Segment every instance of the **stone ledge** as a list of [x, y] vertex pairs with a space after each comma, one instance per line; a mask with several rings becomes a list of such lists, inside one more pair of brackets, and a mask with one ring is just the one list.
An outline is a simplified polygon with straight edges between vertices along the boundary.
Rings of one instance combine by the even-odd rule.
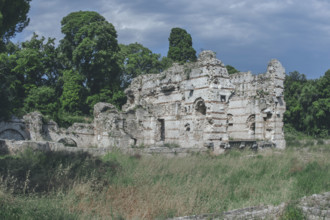
[[192, 153], [205, 153], [209, 150], [206, 148], [182, 148], [160, 147], [137, 148], [125, 147], [127, 148], [108, 147], [88, 148], [78, 147], [66, 147], [63, 143], [44, 141], [20, 141], [0, 139], [0, 155], [11, 154], [9, 155], [14, 155], [24, 151], [26, 149], [30, 149], [34, 151], [49, 152], [53, 151], [56, 152], [62, 151], [70, 153], [81, 152], [86, 152], [94, 156], [101, 156], [106, 154], [110, 152], [118, 150], [130, 155], [140, 154], [143, 155], [158, 155], [156, 154], [167, 156], [184, 156], [188, 155]]
[[[187, 216], [180, 217], [170, 218], [170, 220], [192, 220], [223, 219], [227, 220], [246, 219], [279, 219], [285, 209], [286, 205], [287, 204], [283, 203], [277, 206], [260, 206], [244, 208], [216, 214], [206, 214]], [[304, 197], [298, 201], [298, 207], [300, 208], [307, 219], [321, 219], [330, 220], [330, 191], [322, 194], [315, 194], [308, 197]]]

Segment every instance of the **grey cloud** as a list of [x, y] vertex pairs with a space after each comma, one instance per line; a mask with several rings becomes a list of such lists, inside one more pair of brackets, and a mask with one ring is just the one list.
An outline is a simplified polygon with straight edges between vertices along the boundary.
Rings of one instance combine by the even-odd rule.
[[32, 32], [36, 32], [47, 37], [63, 38], [60, 32], [60, 22], [63, 17], [72, 11], [85, 10], [95, 10], [104, 16], [109, 22], [113, 23], [118, 33], [118, 39], [120, 43], [129, 43], [138, 42], [148, 47], [154, 52], [166, 55], [168, 44], [168, 37], [172, 27], [184, 27], [192, 36], [196, 52], [201, 48], [214, 50], [225, 63], [233, 65], [242, 70], [251, 70], [255, 72], [261, 72], [265, 70], [268, 59], [277, 58], [287, 67], [287, 72], [297, 69], [311, 77], [317, 77], [325, 72], [330, 55], [325, 45], [330, 45], [330, 2], [319, 0], [274, 0], [270, 1], [260, 0], [206, 0], [202, 1], [196, 0], [116, 0], [72, 1], [60, 0], [56, 1], [46, 0], [32, 0], [30, 16], [32, 21], [21, 36], [30, 36]]

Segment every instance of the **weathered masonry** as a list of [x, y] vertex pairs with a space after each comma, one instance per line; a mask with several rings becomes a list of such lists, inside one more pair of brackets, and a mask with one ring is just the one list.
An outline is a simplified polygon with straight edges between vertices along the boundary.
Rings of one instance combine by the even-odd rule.
[[11, 132], [21, 139], [44, 140], [59, 142], [68, 145], [81, 147], [94, 146], [102, 147], [115, 146], [125, 148], [142, 145], [149, 147], [171, 144], [185, 148], [209, 148], [218, 153], [229, 147], [257, 147], [262, 144], [285, 148], [283, 129], [283, 114], [285, 110], [285, 103], [283, 97], [283, 83], [286, 72], [278, 60], [270, 60], [266, 74], [253, 75], [249, 72], [229, 75], [223, 63], [217, 59], [213, 51], [204, 51], [200, 54], [197, 62], [183, 65], [174, 64], [171, 68], [159, 74], [142, 75], [134, 79], [131, 84], [125, 91], [128, 100], [119, 113], [111, 104], [101, 103], [96, 104], [94, 108], [94, 120], [92, 124], [75, 124], [68, 129], [59, 129], [55, 122], [44, 123], [35, 113], [25, 116], [25, 120], [21, 121], [21, 130], [17, 131], [7, 123], [0, 124], [0, 138], [9, 137]]

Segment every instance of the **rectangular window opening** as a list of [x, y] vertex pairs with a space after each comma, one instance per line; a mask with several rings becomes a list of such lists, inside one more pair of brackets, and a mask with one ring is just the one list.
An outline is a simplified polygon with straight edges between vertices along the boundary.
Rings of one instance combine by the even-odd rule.
[[221, 95], [220, 99], [222, 103], [223, 102], [226, 102], [226, 96], [225, 95]]
[[160, 130], [159, 129], [160, 137], [160, 141], [164, 141], [165, 139], [165, 123], [164, 119], [158, 119], [158, 121], [160, 124], [159, 128]]

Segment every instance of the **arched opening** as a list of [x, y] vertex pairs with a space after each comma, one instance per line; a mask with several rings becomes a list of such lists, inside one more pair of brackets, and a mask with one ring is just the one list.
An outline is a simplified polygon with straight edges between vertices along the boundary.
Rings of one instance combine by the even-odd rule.
[[253, 114], [249, 116], [246, 122], [247, 126], [249, 130], [249, 134], [254, 135], [255, 133], [255, 127], [256, 129], [255, 120], [255, 114]]
[[69, 147], [77, 147], [77, 143], [71, 138], [66, 137], [64, 138], [60, 138], [62, 139], [58, 140], [58, 143], [62, 143], [64, 146]]
[[7, 129], [1, 132], [0, 133], [0, 139], [17, 140], [25, 140], [24, 136], [19, 132], [17, 130], [11, 129]]
[[203, 115], [206, 115], [206, 106], [204, 100], [201, 98], [197, 98], [194, 103], [194, 108], [196, 111], [197, 112]]

